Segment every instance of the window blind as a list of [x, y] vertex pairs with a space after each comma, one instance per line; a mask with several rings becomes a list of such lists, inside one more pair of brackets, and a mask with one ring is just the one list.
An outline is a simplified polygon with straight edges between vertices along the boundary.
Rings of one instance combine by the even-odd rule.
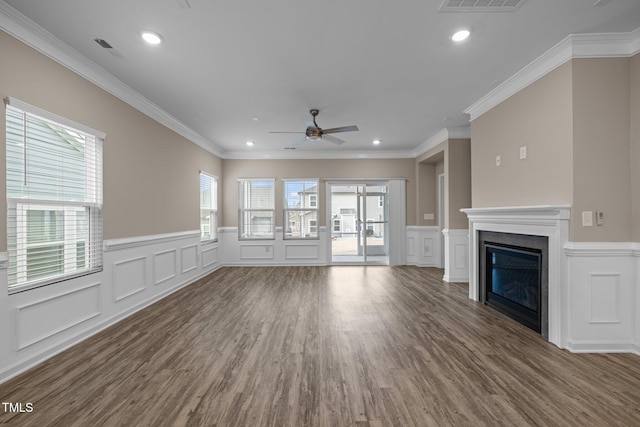
[[275, 228], [275, 179], [239, 179], [239, 193], [238, 197], [239, 217], [239, 239], [273, 239], [275, 236], [274, 232]]
[[217, 201], [217, 178], [202, 172], [200, 174], [200, 205], [201, 219], [200, 223], [201, 227], [201, 240], [204, 241], [217, 240], [218, 238], [217, 232], [218, 224]]
[[10, 291], [20, 291], [56, 282], [102, 269], [102, 143], [104, 134], [14, 99], [7, 99], [6, 118], [6, 186], [8, 211], [7, 222], [7, 240], [9, 256], [8, 281]]

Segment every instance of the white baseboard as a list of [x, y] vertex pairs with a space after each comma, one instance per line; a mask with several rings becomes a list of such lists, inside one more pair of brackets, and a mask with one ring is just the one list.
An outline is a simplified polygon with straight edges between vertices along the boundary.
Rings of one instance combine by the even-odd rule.
[[640, 356], [640, 346], [628, 341], [569, 341], [567, 348], [570, 351], [574, 353], [632, 353]]
[[451, 276], [446, 274], [443, 276], [443, 280], [450, 283], [469, 283], [469, 277], [465, 275], [466, 276]]

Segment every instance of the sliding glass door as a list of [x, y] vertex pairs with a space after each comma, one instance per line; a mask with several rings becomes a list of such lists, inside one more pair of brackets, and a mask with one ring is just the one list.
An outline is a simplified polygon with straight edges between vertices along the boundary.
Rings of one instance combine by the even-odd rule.
[[365, 264], [389, 264], [388, 226], [388, 205], [387, 201], [388, 189], [386, 184], [347, 183], [329, 184], [330, 202], [331, 251], [332, 263]]

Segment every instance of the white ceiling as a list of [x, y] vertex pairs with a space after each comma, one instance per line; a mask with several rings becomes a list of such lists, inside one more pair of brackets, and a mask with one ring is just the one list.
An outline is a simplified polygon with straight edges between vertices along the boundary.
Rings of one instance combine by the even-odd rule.
[[[309, 142], [297, 147], [295, 155], [312, 157], [324, 153], [396, 153], [412, 150], [446, 127], [450, 129], [468, 125], [468, 116], [462, 111], [570, 34], [632, 31], [640, 25], [640, 1], [636, 0], [597, 0], [527, 0], [516, 12], [438, 12], [442, 0], [268, 0], [188, 0], [189, 8], [182, 8], [186, 0], [113, 0], [103, 1], [73, 0], [8, 0], [4, 1], [104, 69], [217, 147], [218, 152], [228, 156], [284, 155], [299, 136], [294, 134], [272, 134], [268, 131], [304, 131], [311, 107], [320, 109], [318, 125], [327, 128], [356, 124], [361, 131], [336, 135], [348, 141], [340, 147], [325, 141]], [[143, 29], [157, 31], [164, 38], [162, 46], [147, 46], [139, 36]], [[457, 45], [448, 38], [462, 26], [472, 31], [470, 39]], [[107, 40], [124, 58], [118, 59], [93, 42], [94, 36]], [[375, 148], [371, 142], [377, 138], [383, 142]], [[256, 144], [247, 148], [248, 139]]]

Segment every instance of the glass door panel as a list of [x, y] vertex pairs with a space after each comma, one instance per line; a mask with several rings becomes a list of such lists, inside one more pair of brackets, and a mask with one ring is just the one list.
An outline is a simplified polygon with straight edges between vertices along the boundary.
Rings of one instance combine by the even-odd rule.
[[384, 185], [378, 185], [374, 186], [368, 185], [365, 192], [361, 197], [364, 201], [364, 207], [366, 211], [366, 216], [363, 220], [363, 236], [365, 241], [364, 245], [366, 253], [367, 262], [388, 263], [387, 214], [387, 187]]
[[361, 242], [360, 210], [359, 195], [362, 190], [360, 185], [331, 185], [331, 219], [332, 227], [331, 240], [332, 258], [334, 262], [349, 262], [360, 263], [364, 261]]
[[347, 263], [362, 264], [369, 263], [388, 264], [388, 256], [387, 185], [336, 185], [332, 184], [330, 193], [331, 197], [331, 246], [332, 262], [337, 263]]

